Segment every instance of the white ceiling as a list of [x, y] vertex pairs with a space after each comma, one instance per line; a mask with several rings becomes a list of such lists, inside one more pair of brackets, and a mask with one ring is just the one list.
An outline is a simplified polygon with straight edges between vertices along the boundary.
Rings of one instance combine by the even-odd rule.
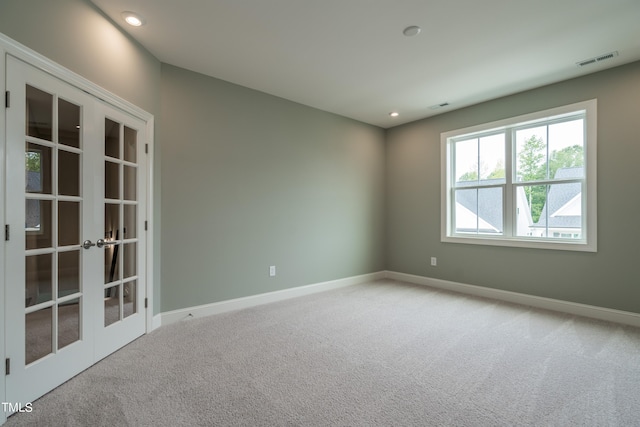
[[[186, 0], [91, 0], [95, 4], [161, 61], [218, 78], [316, 108], [386, 128], [502, 96], [612, 67], [640, 59], [640, 1], [634, 0]], [[134, 29], [123, 22], [121, 11], [136, 11], [146, 19], [146, 25]], [[619, 52], [616, 58], [581, 67], [576, 62], [615, 51]], [[405, 37], [402, 30], [409, 25], [421, 26], [422, 32], [414, 37]], [[400, 112], [399, 118], [388, 117], [390, 111]], [[451, 105], [437, 109], [430, 108], [446, 102]]]

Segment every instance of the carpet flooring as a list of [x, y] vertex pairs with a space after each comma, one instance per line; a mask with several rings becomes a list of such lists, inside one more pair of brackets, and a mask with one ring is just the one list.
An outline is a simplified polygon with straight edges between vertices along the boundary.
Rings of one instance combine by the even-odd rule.
[[381, 280], [213, 316], [174, 323], [143, 336], [36, 401], [31, 412], [14, 414], [5, 426], [477, 426], [640, 426], [640, 329], [399, 282]]

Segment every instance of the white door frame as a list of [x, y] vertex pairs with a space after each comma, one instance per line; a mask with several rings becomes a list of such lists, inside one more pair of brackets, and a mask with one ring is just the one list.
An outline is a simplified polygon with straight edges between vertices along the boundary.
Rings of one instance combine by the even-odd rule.
[[[146, 216], [148, 224], [145, 236], [146, 242], [146, 296], [148, 303], [145, 315], [146, 321], [146, 334], [153, 329], [153, 264], [154, 260], [153, 247], [153, 166], [154, 144], [154, 116], [138, 107], [93, 83], [25, 46], [0, 33], [0, 88], [2, 108], [0, 115], [0, 199], [2, 203], [0, 210], [0, 272], [0, 294], [2, 298], [0, 305], [0, 372], [0, 402], [6, 403], [5, 359], [6, 361], [5, 332], [6, 325], [5, 312], [5, 297], [6, 290], [5, 269], [5, 245], [6, 173], [6, 115], [4, 106], [6, 89], [6, 55], [11, 55], [86, 92], [127, 113], [146, 122], [147, 140], [143, 142], [148, 145], [148, 158], [146, 176], [148, 185], [147, 194], [147, 209]], [[0, 405], [0, 425], [6, 421], [6, 413]], [[18, 224], [11, 224], [11, 232], [20, 232], [23, 228]]]
[[[5, 182], [6, 148], [6, 119], [4, 109], [0, 115], [0, 199], [2, 202], [2, 207], [0, 210], [0, 226], [3, 230], [0, 234], [0, 272], [0, 293], [3, 302], [0, 305], [0, 355], [3, 362], [6, 358], [5, 341], [5, 279], [4, 275], [6, 271], [5, 264], [5, 238], [4, 234], [5, 216]], [[3, 37], [0, 43], [0, 93], [4, 94], [6, 90], [6, 44]], [[5, 396], [6, 392], [5, 385], [5, 366], [2, 362], [0, 370], [0, 401], [4, 403], [6, 402]], [[3, 407], [0, 407], [0, 425], [6, 421], [6, 413]], [[4, 95], [3, 97], [1, 106], [4, 106]], [[4, 36], [0, 33], [0, 37]]]

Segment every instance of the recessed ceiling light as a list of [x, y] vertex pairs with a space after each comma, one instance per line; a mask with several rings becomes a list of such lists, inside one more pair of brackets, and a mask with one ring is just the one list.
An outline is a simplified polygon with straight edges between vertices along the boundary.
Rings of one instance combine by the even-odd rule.
[[397, 112], [391, 112], [390, 111], [389, 116], [394, 117], [398, 117], [399, 115], [399, 113]]
[[412, 37], [420, 33], [421, 32], [421, 28], [418, 26], [408, 26], [410, 27], [406, 27], [403, 31], [403, 34], [408, 37]]
[[144, 25], [146, 22], [142, 16], [134, 12], [128, 11], [126, 11], [121, 14], [124, 19], [128, 24], [136, 27]]

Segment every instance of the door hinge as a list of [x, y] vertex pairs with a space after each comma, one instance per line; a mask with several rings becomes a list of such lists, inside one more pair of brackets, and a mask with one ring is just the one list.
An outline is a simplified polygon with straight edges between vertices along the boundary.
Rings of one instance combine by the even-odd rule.
[[147, 307], [148, 309], [148, 298], [145, 298], [144, 303], [145, 310]]
[[5, 106], [6, 108], [10, 108], [10, 91], [6, 91], [5, 94]]
[[148, 148], [149, 148], [148, 144], [145, 144], [145, 154], [148, 154]]
[[9, 241], [10, 239], [10, 225], [6, 224], [8, 225], [5, 225], [5, 241]]
[[6, 358], [5, 363], [5, 375], [10, 375], [10, 358]]
[[147, 231], [148, 229], [148, 221], [145, 221], [144, 226], [144, 230]]

